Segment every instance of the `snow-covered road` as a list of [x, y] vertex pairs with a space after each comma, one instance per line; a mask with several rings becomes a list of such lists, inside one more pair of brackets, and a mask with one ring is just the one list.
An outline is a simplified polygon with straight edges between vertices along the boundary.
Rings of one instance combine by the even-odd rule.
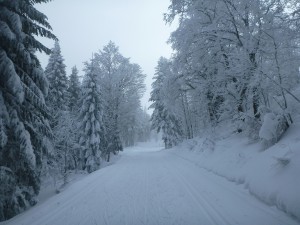
[[157, 147], [140, 146], [134, 148], [126, 149], [121, 158], [118, 162], [100, 170], [75, 183], [63, 192], [34, 207], [4, 224], [11, 225], [127, 225], [205, 225], [215, 224], [222, 225], [247, 225], [285, 225], [299, 224], [282, 212], [273, 207], [267, 206], [249, 194], [244, 188], [206, 171], [191, 162], [172, 154], [172, 151], [164, 151]]

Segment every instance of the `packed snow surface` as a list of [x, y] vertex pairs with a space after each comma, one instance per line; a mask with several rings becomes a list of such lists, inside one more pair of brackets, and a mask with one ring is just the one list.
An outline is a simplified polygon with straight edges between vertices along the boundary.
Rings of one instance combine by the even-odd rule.
[[261, 202], [250, 194], [242, 185], [238, 185], [199, 167], [190, 160], [186, 160], [171, 150], [162, 150], [162, 147], [156, 147], [152, 145], [140, 145], [135, 147], [126, 149], [116, 163], [99, 170], [87, 176], [76, 182], [63, 191], [3, 224], [10, 225], [126, 225], [208, 225], [212, 224], [216, 225], [293, 225], [299, 223], [275, 207], [271, 207]]

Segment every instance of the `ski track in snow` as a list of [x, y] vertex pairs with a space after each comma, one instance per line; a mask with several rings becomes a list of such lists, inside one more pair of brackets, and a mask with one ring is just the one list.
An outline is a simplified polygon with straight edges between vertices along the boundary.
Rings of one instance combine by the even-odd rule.
[[201, 168], [194, 163], [174, 154], [170, 151], [164, 151], [159, 148], [144, 145], [137, 147], [126, 149], [121, 158], [117, 163], [95, 172], [73, 184], [63, 192], [55, 196], [8, 221], [0, 224], [11, 225], [254, 225], [294, 225], [299, 223], [274, 207], [267, 206], [249, 194], [244, 188]]

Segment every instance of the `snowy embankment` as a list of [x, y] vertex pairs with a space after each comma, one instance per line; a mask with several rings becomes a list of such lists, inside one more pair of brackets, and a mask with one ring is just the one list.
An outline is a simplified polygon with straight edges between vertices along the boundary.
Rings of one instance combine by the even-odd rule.
[[[67, 175], [66, 182], [65, 184], [63, 175], [57, 175], [54, 177], [49, 176], [48, 178], [42, 180], [42, 183], [40, 192], [38, 196], [38, 204], [40, 204], [59, 193], [64, 191], [77, 182], [89, 175], [86, 171], [80, 170], [76, 171], [69, 171]], [[105, 167], [109, 166], [113, 164], [118, 160], [120, 159], [120, 155], [111, 155], [111, 159], [110, 162], [105, 162], [107, 161], [102, 160], [100, 168], [101, 169]]]
[[[261, 143], [250, 143], [246, 138], [239, 134], [235, 134], [229, 137], [214, 141], [209, 138], [200, 138], [187, 141], [171, 150], [174, 154], [194, 163], [198, 166], [212, 172], [229, 180], [243, 185], [253, 195], [267, 204], [275, 206], [281, 210], [295, 217], [300, 221], [300, 135], [300, 122], [290, 127], [279, 142], [265, 151]], [[186, 154], [187, 149], [191, 154]]]

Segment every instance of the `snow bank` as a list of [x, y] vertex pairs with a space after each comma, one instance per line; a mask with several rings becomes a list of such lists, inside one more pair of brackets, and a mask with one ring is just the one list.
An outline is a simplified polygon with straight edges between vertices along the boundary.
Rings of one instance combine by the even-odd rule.
[[[80, 170], [76, 171], [68, 171], [67, 180], [66, 184], [65, 182], [64, 184], [64, 177], [60, 174], [55, 177], [47, 176], [49, 177], [44, 177], [42, 180], [41, 188], [40, 192], [38, 196], [38, 204], [40, 204], [44, 202], [55, 195], [66, 190], [67, 189], [75, 183], [80, 181], [81, 180], [85, 177], [89, 175], [86, 171]], [[121, 156], [119, 154], [115, 155], [111, 154], [110, 162], [106, 162], [105, 160], [102, 160], [100, 165], [100, 169], [109, 166], [113, 164], [120, 159]]]
[[290, 127], [279, 142], [271, 147], [265, 150], [263, 144], [259, 143], [249, 143], [248, 139], [239, 134], [235, 134], [229, 137], [215, 141], [213, 141], [209, 138], [198, 138], [191, 140], [185, 142], [175, 148], [170, 150], [175, 154], [207, 170], [224, 177], [229, 180], [243, 185], [252, 194], [267, 204], [275, 206], [285, 212], [295, 217], [300, 220], [300, 157], [300, 122]]

